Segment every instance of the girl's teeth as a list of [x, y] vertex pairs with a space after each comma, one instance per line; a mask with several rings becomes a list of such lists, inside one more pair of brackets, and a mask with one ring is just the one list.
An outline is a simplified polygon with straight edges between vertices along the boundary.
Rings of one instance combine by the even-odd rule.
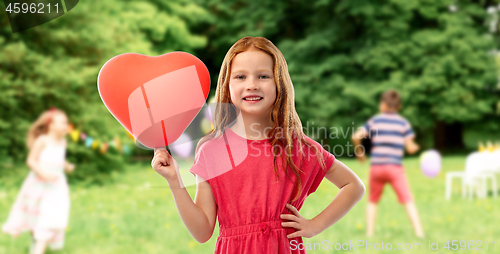
[[254, 100], [259, 100], [262, 98], [260, 97], [254, 97], [250, 98], [244, 98], [247, 100], [256, 101]]

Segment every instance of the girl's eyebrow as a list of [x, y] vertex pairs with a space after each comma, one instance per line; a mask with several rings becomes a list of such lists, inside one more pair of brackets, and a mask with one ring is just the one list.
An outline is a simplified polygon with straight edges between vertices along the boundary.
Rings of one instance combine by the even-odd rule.
[[[232, 73], [246, 73], [249, 71], [243, 70], [239, 70], [235, 71], [230, 72]], [[272, 72], [271, 70], [267, 69], [261, 69], [257, 70], [257, 72]]]
[[272, 70], [266, 69], [260, 69], [256, 71], [260, 72], [272, 72]]

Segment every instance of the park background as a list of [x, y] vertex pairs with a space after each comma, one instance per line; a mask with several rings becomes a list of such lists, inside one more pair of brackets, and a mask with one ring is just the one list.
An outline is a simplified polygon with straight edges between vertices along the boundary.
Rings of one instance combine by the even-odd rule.
[[[98, 140], [120, 139], [123, 144], [135, 145], [124, 129], [106, 109], [97, 92], [97, 74], [104, 63], [117, 54], [132, 52], [155, 56], [174, 51], [186, 51], [199, 57], [207, 66], [211, 74], [211, 96], [213, 96], [222, 59], [231, 45], [243, 36], [262, 36], [271, 40], [285, 55], [295, 90], [297, 111], [304, 125], [343, 129], [358, 127], [378, 111], [378, 98], [383, 91], [393, 87], [402, 93], [403, 105], [401, 114], [412, 123], [422, 150], [434, 148], [443, 154], [442, 174], [434, 178], [427, 178], [420, 172], [418, 156], [408, 157], [404, 162], [426, 234], [426, 240], [415, 238], [403, 208], [398, 205], [393, 190], [387, 187], [378, 214], [375, 238], [367, 239], [364, 234], [366, 197], [341, 221], [321, 234], [304, 242], [366, 240], [373, 242], [422, 242], [424, 247], [431, 241], [460, 240], [499, 241], [498, 215], [500, 211], [500, 202], [491, 197], [481, 200], [460, 199], [456, 185], [453, 200], [444, 201], [444, 172], [463, 170], [466, 154], [478, 150], [478, 142], [500, 141], [499, 33], [500, 1], [366, 0], [335, 1], [331, 0], [308, 1], [174, 0], [125, 1], [117, 0], [85, 0], [61, 17], [25, 31], [13, 33], [6, 12], [0, 12], [0, 220], [4, 221], [28, 169], [24, 163], [27, 153], [25, 146], [27, 128], [43, 111], [52, 106], [64, 109], [75, 128]], [[166, 183], [149, 166], [153, 152], [136, 148], [127, 153], [111, 147], [105, 152], [87, 147], [83, 141], [69, 141], [67, 159], [77, 165], [76, 171], [68, 176], [72, 192], [71, 217], [64, 250], [58, 253], [164, 253], [166, 248], [173, 253], [213, 253], [217, 230], [209, 242], [199, 245], [189, 234], [181, 222]], [[304, 216], [311, 218], [321, 211], [335, 196], [337, 188], [324, 180], [317, 193], [311, 195], [301, 210]], [[15, 240], [3, 233], [0, 237], [0, 253], [25, 253], [30, 242], [27, 234]], [[347, 149], [340, 155], [338, 150], [332, 152], [358, 174], [367, 185], [367, 165], [361, 165], [347, 155]], [[320, 138], [311, 136], [326, 145], [348, 147], [349, 136], [321, 133]], [[188, 189], [193, 196], [195, 189], [191, 185]], [[347, 252], [362, 253], [367, 250], [355, 250]], [[452, 253], [470, 253], [468, 249]], [[310, 253], [323, 253], [331, 251], [310, 251]], [[182, 167], [189, 169], [187, 161]]]

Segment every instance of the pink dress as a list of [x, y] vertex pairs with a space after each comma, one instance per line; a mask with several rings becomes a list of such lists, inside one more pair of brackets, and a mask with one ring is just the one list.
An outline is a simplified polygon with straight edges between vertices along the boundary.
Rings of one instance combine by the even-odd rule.
[[201, 145], [196, 155], [194, 164], [190, 171], [208, 181], [214, 196], [217, 207], [217, 214], [219, 222], [219, 236], [216, 241], [215, 254], [233, 254], [278, 253], [282, 254], [297, 253], [306, 253], [305, 250], [297, 248], [302, 241], [301, 237], [288, 239], [286, 235], [296, 231], [295, 229], [282, 227], [280, 213], [293, 213], [285, 207], [288, 202], [300, 210], [305, 199], [308, 195], [314, 192], [335, 160], [334, 156], [323, 148], [315, 141], [306, 136], [307, 140], [318, 148], [322, 154], [326, 167], [323, 171], [313, 150], [303, 146], [302, 160], [298, 158], [297, 146], [294, 146], [293, 159], [297, 166], [303, 171], [301, 175], [303, 191], [297, 201], [292, 202], [293, 181], [297, 178], [289, 168], [289, 178], [285, 174], [278, 159], [279, 178], [276, 180], [274, 171], [270, 140], [248, 140], [238, 135], [228, 128], [222, 138], [210, 140]]
[[58, 175], [57, 180], [51, 182], [42, 180], [36, 176], [34, 172], [30, 170], [13, 205], [6, 223], [2, 226], [2, 231], [16, 236], [25, 231], [33, 231], [35, 240], [48, 240], [50, 248], [54, 250], [63, 248], [64, 242], [64, 233], [68, 223], [69, 211], [70, 206], [69, 189], [64, 171], [64, 167], [66, 146], [66, 139], [63, 144], [57, 144], [52, 138], [47, 138], [47, 144], [41, 152], [38, 159], [41, 167], [46, 170], [49, 170]]

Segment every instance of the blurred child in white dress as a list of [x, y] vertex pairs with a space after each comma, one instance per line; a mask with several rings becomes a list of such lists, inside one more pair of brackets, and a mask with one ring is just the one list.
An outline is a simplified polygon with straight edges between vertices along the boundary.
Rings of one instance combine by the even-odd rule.
[[3, 232], [16, 236], [26, 231], [30, 231], [32, 238], [30, 253], [39, 254], [44, 253], [47, 246], [54, 250], [63, 248], [65, 232], [68, 222], [70, 205], [69, 190], [65, 174], [74, 170], [75, 166], [65, 160], [66, 144], [66, 136], [68, 132], [68, 119], [64, 112], [54, 107], [40, 115], [30, 128], [27, 137], [27, 144], [29, 151], [27, 162], [30, 170], [13, 205], [6, 223], [2, 227]]

